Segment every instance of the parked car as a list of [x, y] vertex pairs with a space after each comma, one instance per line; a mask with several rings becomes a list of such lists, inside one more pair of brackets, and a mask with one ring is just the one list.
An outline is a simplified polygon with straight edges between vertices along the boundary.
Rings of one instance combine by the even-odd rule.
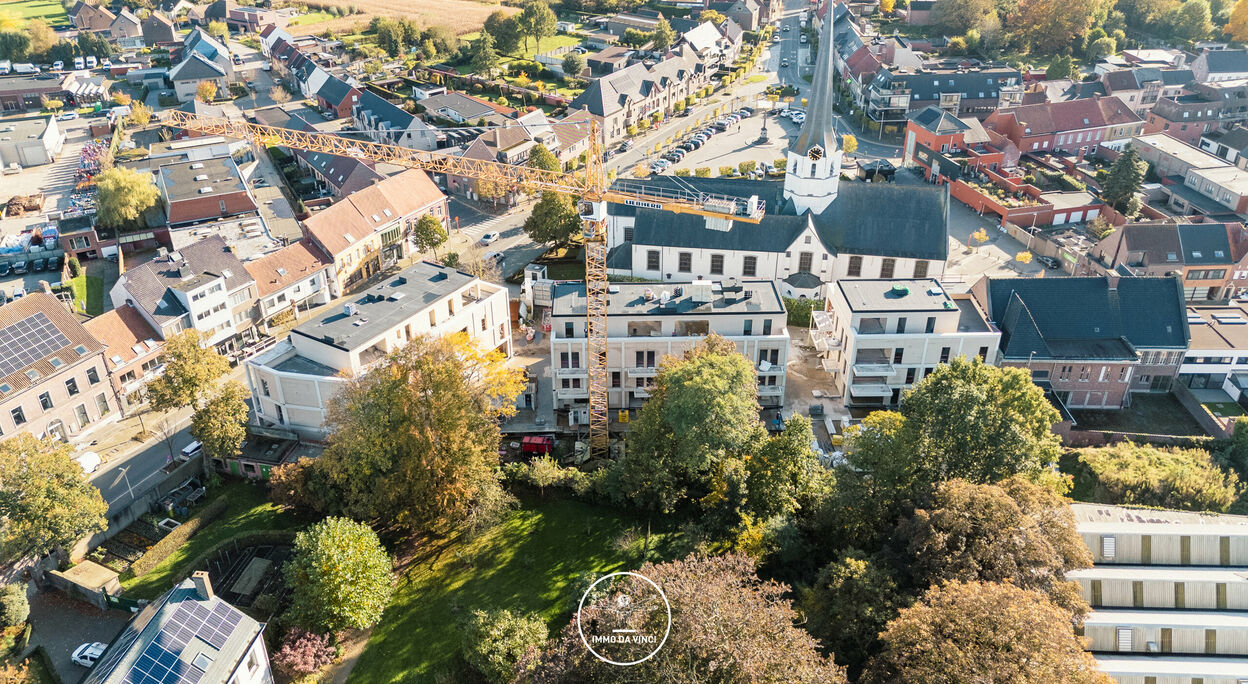
[[9, 263], [0, 263], [0, 277], [4, 277], [9, 275], [11, 271], [11, 267]]
[[65, 121], [74, 120], [79, 118], [79, 114], [76, 112], [67, 112], [58, 116], [57, 119], [60, 121]]
[[107, 648], [107, 644], [99, 642], [81, 644], [72, 654], [72, 662], [78, 665], [91, 668], [102, 655]]
[[31, 272], [42, 272], [45, 268], [45, 262], [43, 258], [39, 258], [31, 261]]
[[202, 443], [198, 441], [193, 441], [180, 450], [178, 458], [178, 462], [186, 462], [198, 456], [202, 453]]
[[48, 259], [48, 270], [59, 270], [61, 266], [61, 262], [62, 256], [58, 255], [59, 256], [52, 257]]
[[738, 110], [737, 114], [743, 117], [749, 117], [753, 115], [754, 109], [750, 107], [743, 107]]
[[82, 468], [86, 475], [94, 474], [102, 464], [102, 460], [97, 452], [87, 451], [76, 455], [74, 459]]
[[61, 60], [57, 60], [52, 63], [52, 70], [60, 71], [64, 69], [64, 62]]
[[787, 68], [789, 65], [789, 61], [786, 59], [782, 59], [780, 66], [783, 68]]
[[629, 140], [625, 140], [619, 145], [618, 152], [624, 152], [632, 148], [632, 142]]
[[501, 252], [495, 251], [487, 252], [483, 257], [483, 261], [488, 264], [501, 265], [505, 259], [505, 255]]
[[19, 260], [13, 264], [13, 273], [18, 275], [27, 273], [27, 262], [23, 260]]
[[25, 296], [26, 292], [23, 287], [18, 286], [14, 290], [12, 296], [13, 300], [19, 299]]
[[784, 25], [782, 28], [783, 33], [784, 32], [788, 32], [790, 30], [790, 26], [789, 25]]
[[1056, 259], [1046, 256], [1036, 256], [1034, 259], [1049, 269], [1056, 269], [1060, 268], [1060, 264]]
[[488, 232], [480, 237], [480, 243], [483, 245], [487, 245], [491, 244], [496, 241], [500, 238], [500, 234], [497, 232]]

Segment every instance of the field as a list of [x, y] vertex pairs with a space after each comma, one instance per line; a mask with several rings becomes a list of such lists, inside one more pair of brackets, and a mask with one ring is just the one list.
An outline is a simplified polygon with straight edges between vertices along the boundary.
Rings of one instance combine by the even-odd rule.
[[423, 26], [445, 25], [457, 34], [468, 33], [479, 30], [490, 13], [500, 9], [507, 11], [520, 11], [513, 8], [505, 8], [500, 5], [462, 0], [352, 0], [352, 1], [314, 3], [326, 6], [332, 5], [355, 7], [360, 13], [313, 23], [300, 23], [299, 27], [310, 33], [320, 33], [326, 30], [341, 34], [351, 33], [358, 25], [367, 25], [374, 16], [384, 16], [414, 18]]
[[[470, 541], [455, 539], [435, 542], [410, 559], [392, 600], [350, 676], [349, 684], [357, 682], [373, 684], [464, 681], [468, 675], [459, 668], [457, 619], [478, 608], [533, 612], [545, 619], [552, 634], [566, 625], [579, 598], [573, 584], [584, 575], [597, 576], [621, 569], [639, 567], [646, 522], [624, 517], [617, 511], [564, 500], [528, 503], [495, 528]], [[658, 560], [685, 555], [681, 536], [656, 532], [651, 540], [650, 559]]]
[[336, 17], [326, 11], [319, 10], [300, 15], [290, 21], [290, 26], [301, 26], [320, 23], [328, 21]]
[[6, 24], [11, 20], [15, 20], [15, 24], [20, 25], [21, 21], [36, 18], [42, 18], [52, 26], [69, 24], [69, 18], [63, 5], [57, 0], [0, 0], [0, 25]]
[[[584, 39], [579, 37], [563, 34], [543, 38], [540, 42], [529, 41], [529, 49], [526, 53], [522, 40], [518, 52], [502, 55], [506, 57], [530, 60], [534, 59], [535, 55], [562, 47], [569, 47], [581, 44]], [[474, 32], [461, 36], [465, 41], [473, 41], [480, 37], [480, 32]]]

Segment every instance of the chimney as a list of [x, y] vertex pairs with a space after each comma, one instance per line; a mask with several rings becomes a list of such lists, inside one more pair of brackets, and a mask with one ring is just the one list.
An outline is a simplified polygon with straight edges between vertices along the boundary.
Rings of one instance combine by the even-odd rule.
[[214, 596], [212, 585], [207, 572], [202, 570], [192, 573], [191, 578], [195, 585], [196, 593], [199, 599], [203, 601], [211, 600]]
[[1113, 274], [1106, 274], [1107, 285], [1110, 292], [1115, 292], [1117, 289], [1120, 276]]

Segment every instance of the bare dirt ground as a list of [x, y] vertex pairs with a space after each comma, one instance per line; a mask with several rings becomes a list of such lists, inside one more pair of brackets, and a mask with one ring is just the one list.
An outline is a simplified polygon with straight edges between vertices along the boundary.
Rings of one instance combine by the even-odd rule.
[[499, 5], [468, 0], [334, 0], [316, 3], [325, 6], [352, 6], [358, 9], [361, 13], [322, 22], [301, 25], [297, 27], [300, 32], [319, 34], [326, 30], [341, 34], [349, 34], [360, 26], [367, 26], [374, 16], [387, 16], [405, 18], [415, 18], [424, 26], [442, 25], [451, 28], [457, 35], [479, 30], [490, 13], [500, 9], [509, 13], [519, 10]]

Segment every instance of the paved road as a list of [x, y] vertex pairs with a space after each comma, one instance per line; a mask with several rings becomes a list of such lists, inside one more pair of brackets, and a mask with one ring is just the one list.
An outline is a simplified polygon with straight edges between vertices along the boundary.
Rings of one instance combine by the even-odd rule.
[[[160, 437], [145, 443], [137, 451], [126, 457], [117, 459], [104, 466], [90, 478], [90, 482], [96, 486], [109, 506], [108, 513], [110, 517], [124, 508], [162, 481], [165, 476], [163, 469], [170, 459], [170, 451], [165, 441]], [[193, 441], [188, 431], [189, 418], [176, 423], [178, 429], [172, 440], [175, 453]], [[149, 429], [156, 427], [149, 424]]]

